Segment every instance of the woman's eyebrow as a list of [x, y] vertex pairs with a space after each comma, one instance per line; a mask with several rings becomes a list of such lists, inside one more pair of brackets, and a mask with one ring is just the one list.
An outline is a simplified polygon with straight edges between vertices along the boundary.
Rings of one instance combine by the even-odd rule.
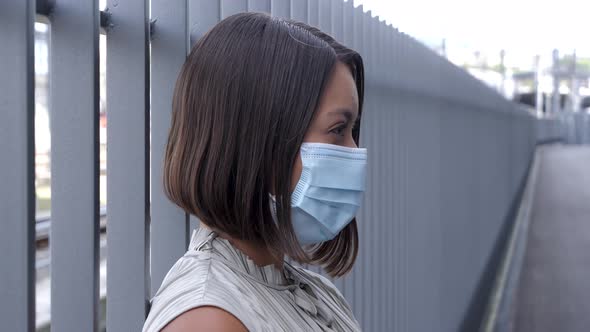
[[347, 121], [351, 121], [353, 119], [353, 115], [354, 115], [353, 111], [348, 108], [339, 108], [334, 110], [326, 113], [329, 115], [343, 115], [346, 117]]

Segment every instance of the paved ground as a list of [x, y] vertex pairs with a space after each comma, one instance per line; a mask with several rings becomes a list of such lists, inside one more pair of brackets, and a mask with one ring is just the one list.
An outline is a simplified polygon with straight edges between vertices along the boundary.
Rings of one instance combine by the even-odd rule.
[[540, 155], [540, 164], [526, 250], [521, 278], [517, 293], [514, 332], [590, 332], [590, 146], [568, 146], [556, 145], [544, 148]]

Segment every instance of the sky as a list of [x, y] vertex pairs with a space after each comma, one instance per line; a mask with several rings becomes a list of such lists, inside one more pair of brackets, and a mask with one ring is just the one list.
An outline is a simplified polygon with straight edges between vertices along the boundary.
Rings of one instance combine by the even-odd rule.
[[461, 51], [480, 52], [490, 54], [498, 54], [503, 48], [506, 52], [506, 61], [532, 63], [536, 53], [549, 59], [552, 49], [558, 48], [561, 54], [572, 53], [575, 48], [578, 56], [590, 57], [590, 0], [561, 0], [557, 1], [535, 0], [382, 0], [353, 0], [355, 7], [362, 4], [365, 11], [371, 10], [373, 16], [378, 16], [402, 31], [422, 41], [429, 46], [440, 45], [444, 37], [448, 52]]

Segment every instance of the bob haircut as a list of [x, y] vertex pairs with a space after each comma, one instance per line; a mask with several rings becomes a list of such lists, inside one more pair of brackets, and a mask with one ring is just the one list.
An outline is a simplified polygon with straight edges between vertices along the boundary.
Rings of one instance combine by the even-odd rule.
[[[165, 194], [171, 201], [209, 226], [233, 237], [267, 247], [274, 257], [288, 256], [300, 263], [320, 264], [332, 276], [342, 276], [351, 270], [358, 252], [358, 232], [355, 218], [334, 239], [318, 244], [302, 247], [298, 242], [291, 223], [291, 183], [293, 168], [305, 135], [317, 108], [324, 88], [338, 60], [347, 65], [355, 81], [359, 99], [359, 120], [362, 108], [364, 91], [364, 70], [361, 56], [316, 28], [300, 22], [273, 17], [263, 13], [240, 13], [225, 18], [210, 30], [195, 44], [182, 67], [175, 86], [172, 104], [172, 116], [164, 163], [163, 178]], [[275, 193], [277, 222], [272, 217], [269, 193]], [[354, 140], [358, 145], [360, 125], [353, 132]]]

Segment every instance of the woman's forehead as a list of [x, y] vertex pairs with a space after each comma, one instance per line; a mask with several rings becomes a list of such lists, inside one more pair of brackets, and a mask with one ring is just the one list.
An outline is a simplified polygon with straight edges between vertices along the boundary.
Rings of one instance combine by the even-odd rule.
[[358, 111], [358, 96], [356, 84], [348, 66], [341, 62], [337, 62], [322, 95], [320, 103], [319, 111], [323, 112], [332, 113], [337, 110], [350, 110], [355, 116]]

